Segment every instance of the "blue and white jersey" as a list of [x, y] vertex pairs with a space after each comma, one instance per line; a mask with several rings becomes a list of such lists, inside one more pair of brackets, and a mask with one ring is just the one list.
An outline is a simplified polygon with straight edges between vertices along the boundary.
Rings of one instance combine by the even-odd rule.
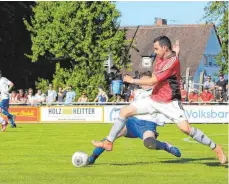
[[140, 100], [144, 99], [148, 97], [152, 94], [152, 89], [145, 90], [143, 89], [137, 89], [134, 93], [134, 101]]
[[5, 99], [9, 99], [9, 94], [8, 89], [9, 91], [9, 86], [12, 82], [6, 78], [5, 77], [1, 77], [0, 80], [0, 87], [1, 99], [4, 100]]
[[68, 91], [66, 94], [65, 100], [65, 104], [68, 104], [73, 102], [76, 96], [76, 92], [74, 91]]

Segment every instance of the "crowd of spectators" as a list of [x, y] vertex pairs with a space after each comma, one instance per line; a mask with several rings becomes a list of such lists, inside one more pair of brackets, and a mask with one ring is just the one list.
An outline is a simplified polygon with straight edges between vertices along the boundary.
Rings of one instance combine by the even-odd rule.
[[[63, 104], [71, 104], [74, 102], [79, 102], [81, 103], [90, 102], [90, 101], [85, 91], [77, 98], [76, 93], [71, 86], [64, 88], [59, 87], [57, 92], [53, 89], [53, 85], [49, 83], [48, 90], [44, 92], [38, 89], [35, 94], [32, 88], [30, 88], [27, 90], [19, 89], [18, 92], [12, 90], [10, 97], [10, 104], [18, 104], [37, 105], [45, 103], [48, 104], [56, 103]], [[199, 103], [206, 104], [210, 102], [221, 103], [228, 101], [228, 81], [223, 78], [225, 77], [221, 74], [219, 74], [219, 80], [215, 83], [211, 81], [211, 76], [207, 76], [206, 80], [203, 85], [203, 89], [200, 91], [196, 89], [191, 89], [187, 92], [183, 84], [180, 86], [182, 102], [193, 104]], [[98, 86], [98, 93], [93, 102], [113, 102], [117, 103], [122, 102], [130, 102], [134, 100], [135, 93], [140, 87], [136, 85], [126, 84], [121, 83], [123, 82], [119, 78], [113, 86], [113, 81], [110, 88], [110, 92], [107, 93], [102, 86]], [[136, 79], [141, 77], [140, 73], [136, 71], [134, 78]], [[151, 76], [151, 72], [149, 70], [148, 72], [144, 72], [144, 76], [145, 75]]]
[[191, 89], [189, 93], [182, 87], [181, 88], [182, 101], [184, 102], [195, 103], [202, 102], [200, 103], [205, 104], [211, 102], [216, 102], [220, 103], [227, 102], [229, 98], [228, 89], [228, 82], [220, 72], [218, 81], [215, 83], [211, 81], [211, 76], [207, 76], [207, 78], [203, 85], [203, 91], [199, 91], [196, 89]]

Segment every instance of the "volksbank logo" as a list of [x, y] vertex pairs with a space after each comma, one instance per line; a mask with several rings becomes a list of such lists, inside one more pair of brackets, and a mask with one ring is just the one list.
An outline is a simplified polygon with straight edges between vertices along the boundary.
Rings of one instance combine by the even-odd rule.
[[200, 110], [196, 111], [192, 110], [188, 110], [190, 111], [185, 111], [187, 118], [220, 118], [225, 119], [229, 117], [229, 112], [225, 112], [224, 110], [224, 112], [220, 111], [221, 112], [216, 112], [212, 110], [207, 110], [209, 111], [204, 110]]

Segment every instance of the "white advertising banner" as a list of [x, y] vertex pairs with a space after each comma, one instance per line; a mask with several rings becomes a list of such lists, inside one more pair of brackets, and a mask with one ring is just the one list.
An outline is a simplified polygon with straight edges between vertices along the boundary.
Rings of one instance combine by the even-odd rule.
[[99, 123], [104, 122], [103, 117], [104, 117], [103, 113], [104, 107], [102, 106], [76, 106], [68, 107], [56, 106], [52, 106], [50, 107], [40, 107], [40, 121], [44, 123], [57, 123], [59, 122], [64, 123], [62, 122], [73, 123]]
[[[228, 123], [229, 119], [229, 106], [225, 105], [185, 105], [182, 107], [184, 107], [186, 115], [187, 118], [190, 123]], [[112, 123], [115, 118], [117, 118], [118, 115], [121, 107], [123, 107], [123, 105], [111, 105], [109, 106], [104, 106], [104, 122], [108, 123]], [[172, 123], [171, 120], [168, 119], [166, 122], [168, 123]]]

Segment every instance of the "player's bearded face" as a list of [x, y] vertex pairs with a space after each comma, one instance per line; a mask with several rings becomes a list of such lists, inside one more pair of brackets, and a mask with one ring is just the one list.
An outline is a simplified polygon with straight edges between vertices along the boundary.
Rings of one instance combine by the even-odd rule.
[[159, 43], [160, 42], [155, 42], [154, 45], [154, 52], [159, 58], [163, 58], [165, 54], [165, 50], [166, 52], [165, 48], [166, 49], [165, 47], [161, 47]]

